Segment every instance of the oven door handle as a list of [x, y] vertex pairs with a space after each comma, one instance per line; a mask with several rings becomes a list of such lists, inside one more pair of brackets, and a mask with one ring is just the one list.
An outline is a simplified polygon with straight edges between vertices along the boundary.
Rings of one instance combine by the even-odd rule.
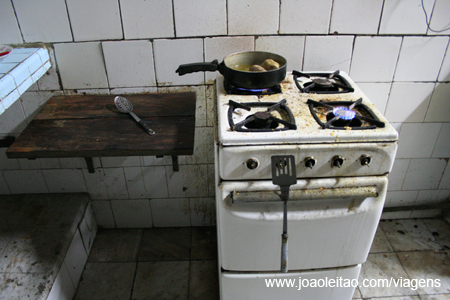
[[[353, 187], [331, 188], [305, 189], [291, 189], [290, 194], [289, 201], [319, 200], [322, 199], [359, 198], [378, 197], [378, 190], [376, 186], [365, 186], [363, 187]], [[231, 198], [233, 203], [238, 202], [238, 203], [253, 202], [271, 202], [280, 201], [281, 194], [279, 190], [275, 190], [271, 191], [234, 191], [230, 193]]]

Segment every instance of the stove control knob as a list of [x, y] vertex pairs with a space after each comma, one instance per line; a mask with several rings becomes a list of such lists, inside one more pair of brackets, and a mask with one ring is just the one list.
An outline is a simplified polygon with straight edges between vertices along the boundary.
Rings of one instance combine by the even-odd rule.
[[371, 156], [367, 155], [361, 155], [360, 160], [362, 166], [369, 166], [369, 165], [371, 161]]
[[315, 165], [316, 163], [316, 159], [313, 157], [306, 157], [304, 160], [305, 167], [312, 169]]
[[248, 169], [253, 170], [257, 168], [259, 164], [258, 160], [254, 158], [251, 158], [246, 161], [246, 165]]
[[336, 167], [340, 168], [344, 162], [344, 157], [340, 156], [334, 156], [331, 161], [332, 162], [332, 166], [335, 167]]

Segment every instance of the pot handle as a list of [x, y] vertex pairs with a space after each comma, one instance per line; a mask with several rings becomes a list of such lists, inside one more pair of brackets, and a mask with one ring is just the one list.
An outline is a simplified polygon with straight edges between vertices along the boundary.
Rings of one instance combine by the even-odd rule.
[[190, 73], [204, 71], [215, 71], [219, 68], [218, 67], [219, 64], [217, 59], [209, 63], [205, 62], [197, 63], [186, 64], [180, 65], [176, 71], [180, 77], [181, 76]]

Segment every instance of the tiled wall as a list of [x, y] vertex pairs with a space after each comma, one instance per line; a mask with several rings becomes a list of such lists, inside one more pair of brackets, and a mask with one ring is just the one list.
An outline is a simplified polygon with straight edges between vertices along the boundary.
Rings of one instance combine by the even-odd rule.
[[[0, 117], [0, 135], [19, 134], [49, 97], [55, 94], [99, 93], [112, 95], [141, 92], [197, 91], [195, 156], [180, 158], [180, 172], [173, 172], [170, 159], [149, 157], [95, 158], [96, 174], [88, 174], [84, 159], [38, 159], [33, 161], [0, 157], [0, 193], [88, 192], [93, 201], [93, 207], [100, 225], [106, 227], [132, 227], [208, 225], [214, 223], [213, 133], [214, 117], [214, 73], [196, 73], [180, 77], [174, 72], [180, 64], [220, 59], [233, 52], [249, 50], [262, 50], [275, 52], [288, 58], [288, 70], [341, 70], [347, 72], [395, 126], [400, 134], [398, 155], [390, 180], [387, 206], [425, 204], [445, 201], [450, 195], [450, 68], [449, 29], [437, 34], [428, 30], [421, 0], [315, 0], [196, 0], [149, 1], [141, 0], [43, 0], [39, 1], [5, 0], [0, 2], [0, 43], [31, 45], [43, 41], [51, 50], [53, 68]], [[440, 30], [450, 25], [450, 0], [423, 0], [432, 29]], [[425, 216], [421, 213], [402, 212], [391, 217]]]

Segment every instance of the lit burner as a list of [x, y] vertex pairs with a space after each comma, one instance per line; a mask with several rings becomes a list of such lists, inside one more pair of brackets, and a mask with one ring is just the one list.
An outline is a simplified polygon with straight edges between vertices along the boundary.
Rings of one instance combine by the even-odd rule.
[[341, 106], [333, 108], [333, 114], [341, 119], [346, 120], [351, 120], [355, 118], [356, 112], [352, 110], [348, 107], [344, 106]]

